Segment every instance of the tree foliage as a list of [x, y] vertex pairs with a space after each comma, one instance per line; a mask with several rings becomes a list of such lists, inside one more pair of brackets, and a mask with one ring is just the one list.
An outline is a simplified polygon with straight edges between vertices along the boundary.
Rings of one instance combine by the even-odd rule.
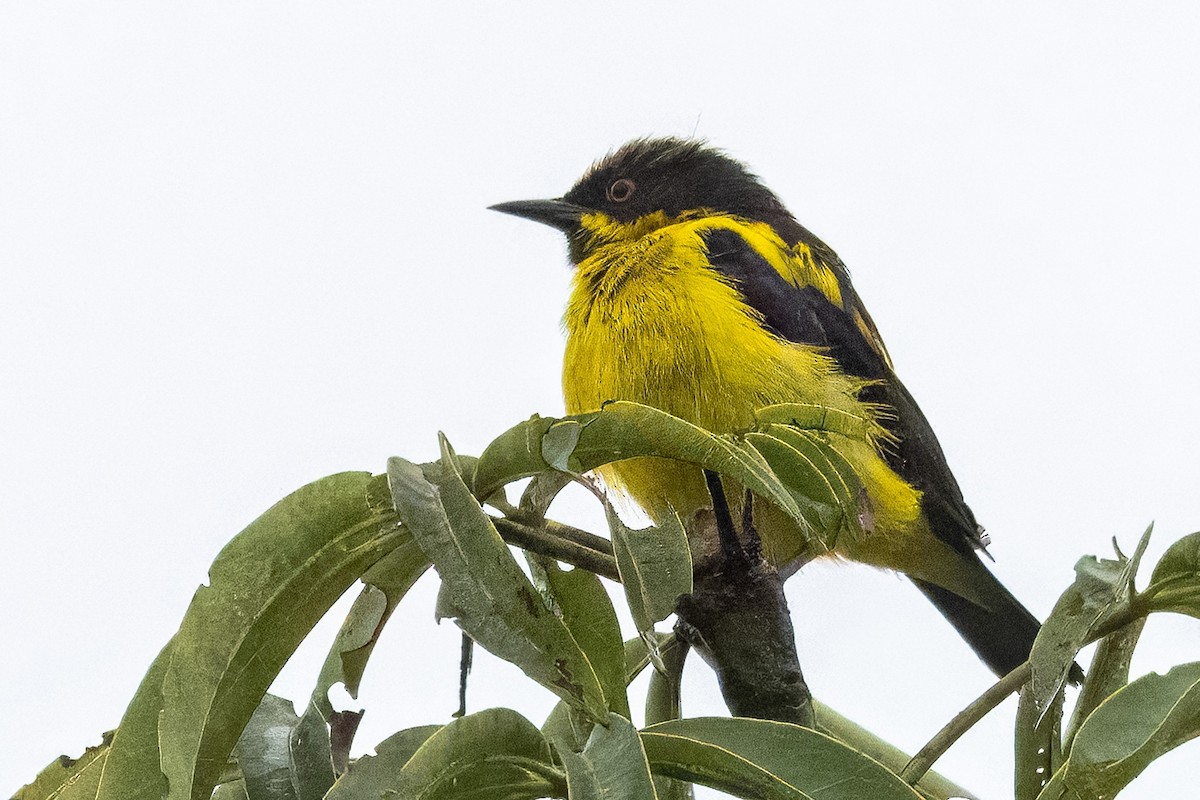
[[[1113, 797], [1158, 756], [1200, 734], [1200, 661], [1129, 680], [1129, 658], [1148, 614], [1170, 612], [1200, 617], [1200, 533], [1182, 538], [1158, 561], [1144, 590], [1135, 586], [1149, 530], [1129, 557], [1084, 558], [1039, 635], [1029, 661], [961, 713], [913, 760], [818, 702], [815, 729], [767, 719], [685, 717], [677, 686], [686, 648], [670, 633], [655, 629], [693, 589], [687, 531], [677, 518], [650, 530], [630, 530], [609, 506], [610, 535], [600, 537], [545, 518], [557, 491], [607, 462], [646, 455], [686, 460], [734, 479], [791, 516], [818, 546], [830, 547], [857, 523], [858, 480], [841, 454], [846, 442], [862, 436], [861, 421], [811, 405], [765, 408], [754, 432], [718, 436], [652, 408], [619, 401], [596, 413], [559, 419], [534, 417], [498, 437], [478, 459], [457, 455], [443, 436], [439, 461], [421, 465], [394, 457], [384, 475], [342, 472], [309, 484], [280, 501], [230, 541], [218, 556], [176, 633], [150, 667], [118, 727], [79, 758], [55, 760], [15, 800], [363, 800], [379, 798], [608, 798], [687, 798], [696, 783], [748, 798], [943, 798], [972, 796], [928, 768], [943, 750], [1008, 693], [1018, 691], [1015, 792], [1019, 800]], [[431, 565], [440, 577], [439, 614], [451, 617], [473, 641], [510, 662], [561, 699], [540, 725], [507, 708], [492, 708], [448, 722], [404, 728], [376, 745], [372, 756], [349, 758], [359, 714], [333, 711], [327, 692], [339, 683], [353, 696], [391, 613]], [[357, 582], [362, 587], [322, 667], [303, 712], [265, 692], [298, 645], [338, 598]], [[1082, 646], [1099, 644], [1069, 723], [1062, 720], [1064, 684]], [[640, 637], [623, 643], [612, 601], [597, 575], [620, 581]], [[632, 725], [627, 684], [647, 667], [653, 669], [644, 729]], [[532, 477], [518, 503], [510, 502], [505, 486]]]

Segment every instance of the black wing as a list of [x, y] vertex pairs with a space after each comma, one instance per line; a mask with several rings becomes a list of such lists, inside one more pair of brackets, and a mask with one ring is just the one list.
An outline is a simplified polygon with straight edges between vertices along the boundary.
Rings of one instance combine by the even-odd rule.
[[796, 286], [783, 277], [736, 232], [723, 228], [710, 231], [704, 236], [712, 266], [735, 282], [748, 304], [762, 315], [765, 323], [774, 333], [790, 341], [824, 347], [845, 373], [878, 382], [863, 390], [863, 400], [884, 404], [895, 411], [895, 419], [881, 421], [896, 435], [897, 443], [883, 454], [890, 467], [922, 493], [922, 508], [935, 535], [962, 551], [982, 546], [981, 530], [965, 501], [933, 431], [914, 399], [896, 376], [877, 336], [867, 337], [861, 327], [874, 334], [874, 327], [849, 283], [847, 271], [831, 250], [809, 233], [805, 241], [837, 276], [841, 285], [844, 308], [836, 305], [815, 286]]
[[[883, 454], [892, 469], [922, 492], [922, 509], [934, 534], [961, 552], [965, 564], [975, 572], [976, 588], [985, 601], [981, 606], [939, 586], [914, 579], [915, 583], [997, 675], [1003, 676], [1027, 660], [1041, 623], [985, 568], [974, 549], [983, 547], [983, 535], [963, 497], [928, 421], [896, 375], [872, 321], [851, 286], [847, 270], [832, 251], [788, 216], [771, 223], [789, 242], [808, 244], [814, 256], [837, 276], [841, 291], [840, 307], [813, 286], [795, 286], [778, 273], [735, 232], [724, 228], [712, 231], [705, 237], [711, 263], [738, 285], [747, 303], [761, 313], [765, 323], [778, 335], [791, 341], [824, 347], [846, 373], [878, 382], [863, 389], [863, 399], [891, 406], [897, 416], [892, 420], [882, 420], [895, 434], [899, 443]], [[1083, 679], [1082, 669], [1073, 664], [1068, 678], [1075, 684]]]

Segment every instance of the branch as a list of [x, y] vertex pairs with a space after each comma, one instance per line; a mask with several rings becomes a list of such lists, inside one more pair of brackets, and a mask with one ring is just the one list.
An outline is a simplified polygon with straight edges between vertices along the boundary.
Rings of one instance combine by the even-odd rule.
[[[793, 723], [812, 727], [814, 723], [811, 695], [802, 674], [795, 647], [794, 631], [783, 590], [783, 580], [775, 569], [759, 557], [751, 558], [743, 551], [731, 559], [718, 547], [715, 554], [697, 564], [693, 592], [678, 601], [676, 633], [693, 647], [716, 672], [725, 701], [732, 715]], [[720, 538], [717, 520], [711, 512], [696, 515], [689, 526], [690, 539], [710, 542]]]

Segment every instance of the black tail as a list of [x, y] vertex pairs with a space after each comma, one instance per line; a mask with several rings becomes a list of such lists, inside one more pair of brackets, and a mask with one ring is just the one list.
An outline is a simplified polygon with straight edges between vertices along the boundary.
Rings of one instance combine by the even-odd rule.
[[973, 650], [997, 676], [1003, 676], [1027, 660], [1041, 624], [992, 574], [973, 552], [963, 556], [976, 562], [978, 578], [974, 582], [979, 594], [989, 605], [985, 608], [937, 585], [914, 579], [916, 585], [955, 628]]

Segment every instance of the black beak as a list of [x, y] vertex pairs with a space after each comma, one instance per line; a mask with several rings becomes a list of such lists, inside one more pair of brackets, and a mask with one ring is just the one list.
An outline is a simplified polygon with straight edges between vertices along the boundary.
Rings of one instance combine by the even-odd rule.
[[581, 216], [586, 213], [586, 209], [560, 199], [515, 201], [496, 204], [488, 207], [493, 210], [543, 223], [568, 234], [574, 232], [580, 225]]

